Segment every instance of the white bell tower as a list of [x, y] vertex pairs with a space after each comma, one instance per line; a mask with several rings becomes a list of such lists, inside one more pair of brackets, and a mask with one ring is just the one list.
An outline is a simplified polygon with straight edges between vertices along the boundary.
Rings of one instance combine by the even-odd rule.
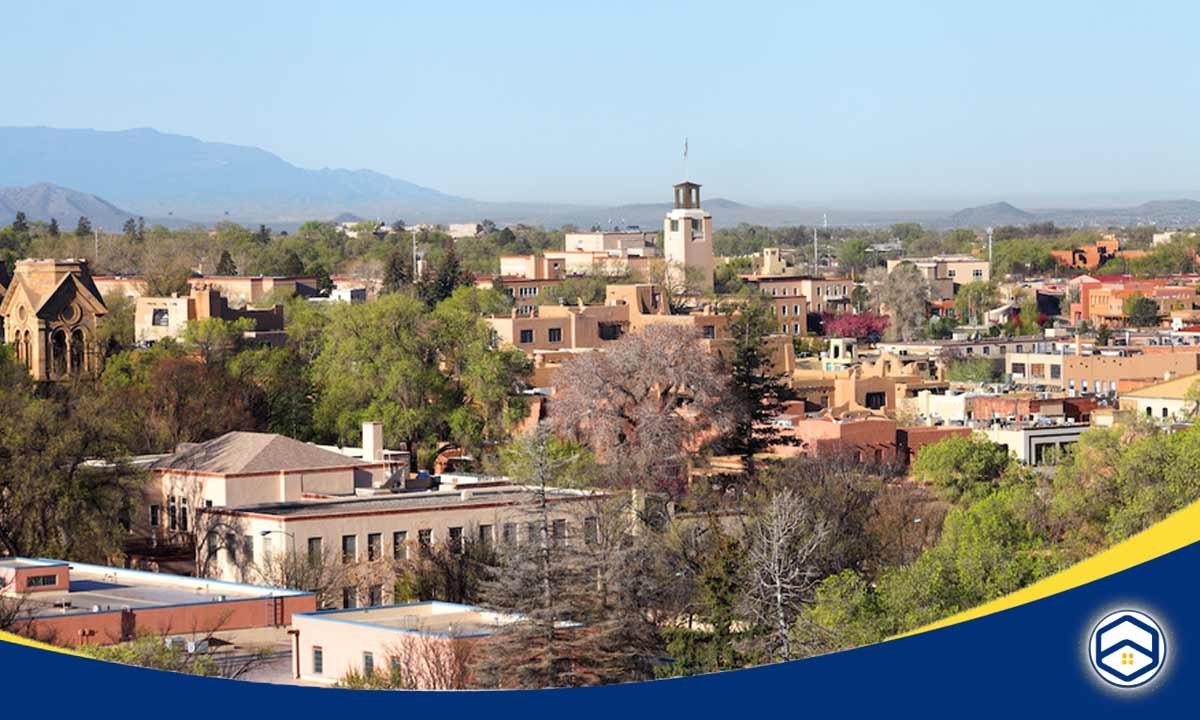
[[714, 258], [711, 215], [700, 207], [700, 185], [686, 180], [674, 186], [674, 209], [667, 213], [664, 223], [664, 255], [668, 265], [668, 274], [674, 283], [683, 282], [684, 267], [700, 274], [702, 290], [711, 291], [713, 287]]

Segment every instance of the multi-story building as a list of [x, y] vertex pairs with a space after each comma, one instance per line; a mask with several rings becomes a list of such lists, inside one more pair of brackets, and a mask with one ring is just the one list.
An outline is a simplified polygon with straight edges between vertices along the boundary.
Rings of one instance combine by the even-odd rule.
[[887, 261], [887, 269], [889, 273], [902, 263], [912, 263], [930, 283], [943, 280], [948, 280], [960, 284], [990, 280], [990, 265], [987, 260], [968, 255], [942, 255], [919, 258], [907, 258], [891, 259]]
[[1093, 245], [1076, 247], [1068, 250], [1051, 251], [1051, 256], [1057, 265], [1074, 269], [1094, 270], [1100, 267], [1110, 260], [1117, 258], [1133, 259], [1146, 255], [1145, 251], [1120, 250], [1120, 241], [1115, 237], [1107, 237], [1097, 241]]
[[648, 257], [658, 255], [657, 233], [653, 231], [642, 231], [638, 229], [579, 232], [567, 232], [564, 238], [564, 250], [570, 251], [600, 253], [611, 256], [641, 256]]
[[1079, 283], [1080, 301], [1070, 304], [1070, 318], [1073, 325], [1085, 321], [1097, 326], [1123, 327], [1128, 323], [1124, 308], [1126, 300], [1136, 296], [1149, 298], [1158, 305], [1160, 317], [1169, 317], [1174, 314], [1186, 314], [1197, 309], [1197, 289], [1191, 285], [1172, 284], [1166, 279], [1135, 280], [1120, 276], [1116, 279], [1102, 278], [1087, 278]]
[[155, 297], [140, 296], [136, 300], [134, 327], [137, 342], [154, 342], [168, 338], [179, 338], [188, 322], [214, 318], [230, 321], [248, 319], [254, 323], [254, 328], [249, 332], [252, 336], [265, 338], [270, 334], [281, 334], [284, 326], [283, 305], [276, 305], [269, 309], [232, 309], [217, 289], [194, 284], [189, 296]]
[[1119, 406], [1121, 410], [1161, 421], [1178, 420], [1192, 420], [1198, 409], [1192, 387], [1200, 387], [1200, 374], [1188, 374], [1161, 382], [1152, 384], [1131, 391], [1120, 393]]

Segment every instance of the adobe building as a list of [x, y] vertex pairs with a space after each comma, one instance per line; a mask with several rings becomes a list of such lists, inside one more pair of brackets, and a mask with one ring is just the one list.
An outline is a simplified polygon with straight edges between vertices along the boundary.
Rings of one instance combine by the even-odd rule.
[[712, 292], [714, 276], [713, 230], [711, 214], [700, 207], [700, 185], [689, 181], [674, 185], [674, 207], [664, 219], [663, 248], [668, 265], [668, 273], [674, 282], [682, 284], [687, 268], [699, 273], [702, 292]]
[[63, 561], [12, 557], [0, 559], [0, 581], [5, 595], [20, 600], [20, 613], [16, 625], [17, 633], [55, 644], [69, 646], [114, 644], [150, 634], [194, 633], [288, 626], [295, 613], [314, 612], [317, 600], [312, 593]]
[[84, 260], [27, 259], [16, 262], [15, 271], [0, 303], [0, 316], [3, 320], [4, 340], [14, 347], [17, 358], [28, 370], [31, 377], [38, 381], [62, 381], [97, 375], [102, 370], [103, 356], [96, 340], [98, 321], [108, 312]]
[[192, 277], [188, 281], [191, 287], [209, 288], [216, 290], [227, 299], [230, 306], [239, 307], [257, 304], [272, 294], [281, 295], [309, 297], [318, 294], [319, 289], [316, 277], [306, 276], [213, 276]]
[[141, 296], [136, 299], [135, 320], [135, 339], [139, 342], [155, 342], [168, 338], [179, 338], [188, 322], [214, 318], [232, 322], [243, 318], [251, 320], [254, 324], [251, 334], [257, 337], [280, 333], [284, 327], [284, 310], [281, 304], [268, 309], [233, 309], [217, 288], [204, 284], [191, 284], [191, 291], [188, 296], [156, 297]]
[[381, 423], [364, 423], [363, 448], [326, 448], [270, 433], [230, 432], [203, 443], [182, 445], [175, 453], [161, 457], [149, 465], [150, 474], [144, 492], [141, 511], [134, 516], [126, 551], [141, 564], [182, 573], [192, 573], [196, 566], [196, 535], [200, 509], [205, 508], [300, 500], [306, 498], [354, 497], [358, 493], [394, 485], [408, 486], [409, 452], [383, 449]]
[[[446, 658], [467, 657], [470, 650], [458, 652], [446, 646], [456, 643], [473, 644], [484, 641], [504, 625], [519, 620], [516, 616], [465, 605], [436, 601], [427, 601], [358, 609], [328, 610], [293, 615], [292, 624], [293, 646], [293, 678], [317, 684], [332, 685], [351, 672], [364, 674], [389, 673], [394, 663], [411, 664], [403, 671], [418, 686], [412, 689], [435, 690], [452, 689], [436, 681], [446, 674]], [[422, 663], [434, 664], [441, 668], [421, 667]]]
[[[436, 488], [377, 492], [335, 497], [306, 496], [291, 501], [202, 508], [198, 518], [197, 558], [200, 574], [221, 579], [254, 582], [262, 579], [261, 570], [278, 557], [291, 555], [315, 564], [336, 563], [346, 566], [343, 583], [333, 602], [343, 608], [380, 606], [394, 601], [397, 562], [415, 558], [421, 550], [440, 545], [459, 547], [468, 540], [487, 545], [507, 545], [537, 542], [537, 518], [530, 513], [535, 497], [534, 490], [500, 477], [443, 473]], [[549, 521], [555, 542], [583, 542], [595, 522], [597, 510], [592, 503], [603, 496], [586, 491], [557, 488], [548, 490]]]

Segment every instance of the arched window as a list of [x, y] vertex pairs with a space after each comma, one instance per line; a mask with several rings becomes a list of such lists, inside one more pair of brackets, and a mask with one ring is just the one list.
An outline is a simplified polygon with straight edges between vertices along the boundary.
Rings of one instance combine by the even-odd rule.
[[75, 374], [83, 372], [86, 368], [85, 366], [86, 352], [86, 343], [83, 330], [77, 328], [71, 332], [69, 355], [69, 369], [71, 373]]
[[58, 329], [51, 334], [50, 341], [50, 363], [49, 363], [51, 375], [55, 377], [61, 377], [65, 375], [67, 371], [67, 335], [64, 330]]
[[30, 366], [32, 362], [31, 351], [31, 335], [29, 330], [24, 330], [22, 345], [23, 355], [23, 361], [26, 366]]

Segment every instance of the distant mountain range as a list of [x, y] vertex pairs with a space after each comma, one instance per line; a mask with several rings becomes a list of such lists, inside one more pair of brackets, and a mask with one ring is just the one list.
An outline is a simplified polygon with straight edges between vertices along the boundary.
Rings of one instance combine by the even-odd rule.
[[[304, 169], [260, 148], [205, 141], [146, 128], [118, 131], [75, 130], [38, 127], [0, 127], [0, 223], [8, 223], [19, 209], [34, 221], [56, 217], [63, 229], [70, 229], [81, 214], [104, 229], [117, 229], [132, 214], [174, 226], [228, 219], [248, 224], [265, 223], [284, 230], [310, 219], [371, 218], [389, 222], [473, 222], [486, 218], [501, 224], [525, 223], [546, 225], [659, 227], [671, 203], [644, 203], [606, 206], [544, 203], [498, 203], [459, 197], [369, 170]], [[1200, 225], [1200, 202], [1188, 199], [1148, 202], [1134, 207], [1021, 209], [1005, 201], [951, 212], [919, 210], [869, 211], [781, 205], [753, 206], [718, 197], [702, 200], [718, 227], [749, 223], [777, 226], [818, 224], [826, 213], [834, 226], [878, 227], [900, 222], [917, 222], [936, 228], [1003, 226], [1048, 221], [1064, 226], [1094, 226], [1152, 224], [1167, 227]]]
[[56, 218], [62, 231], [72, 231], [81, 216], [86, 216], [95, 228], [113, 231], [119, 230], [132, 215], [127, 212], [96, 196], [47, 183], [39, 183], [25, 187], [0, 187], [0, 226], [12, 223], [18, 212], [24, 212], [28, 220], [48, 222], [52, 218]]

